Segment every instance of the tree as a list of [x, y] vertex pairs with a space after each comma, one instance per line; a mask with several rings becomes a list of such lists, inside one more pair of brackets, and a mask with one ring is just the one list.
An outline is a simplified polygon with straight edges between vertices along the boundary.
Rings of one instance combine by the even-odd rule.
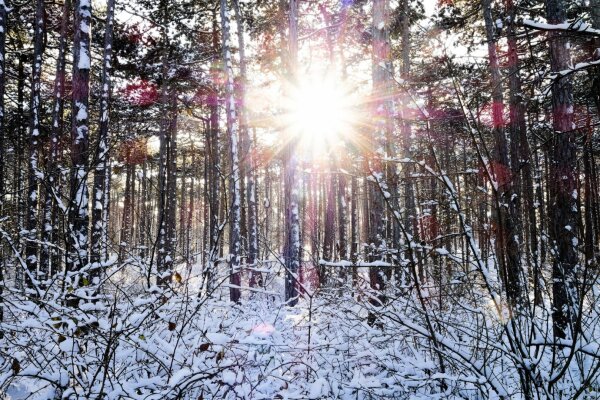
[[482, 4], [485, 24], [492, 96], [492, 113], [494, 142], [493, 161], [489, 168], [490, 178], [492, 182], [494, 200], [495, 226], [497, 248], [496, 255], [508, 300], [512, 307], [521, 306], [522, 297], [521, 270], [518, 237], [516, 222], [518, 218], [518, 210], [514, 195], [519, 199], [514, 189], [516, 175], [511, 174], [511, 161], [513, 165], [518, 162], [518, 158], [509, 160], [508, 147], [504, 129], [504, 107], [502, 81], [496, 51], [496, 44], [491, 6], [491, 1], [483, 0]]
[[36, 0], [36, 7], [34, 29], [34, 43], [33, 62], [31, 86], [31, 108], [29, 144], [28, 197], [28, 206], [26, 248], [27, 265], [26, 286], [32, 289], [37, 278], [38, 254], [37, 234], [38, 218], [38, 200], [39, 196], [38, 185], [41, 177], [41, 173], [39, 165], [39, 149], [41, 130], [40, 131], [41, 85], [42, 59], [43, 48], [44, 12], [44, 4], [43, 0]]
[[[71, 146], [71, 186], [69, 208], [67, 271], [77, 271], [88, 264], [88, 188], [87, 184], [89, 153], [89, 113], [88, 106], [89, 102], [90, 53], [90, 42], [92, 6], [90, 0], [76, 0], [74, 24], [75, 28], [73, 44], [72, 111]], [[78, 286], [77, 279], [71, 284]]]
[[230, 269], [230, 297], [231, 301], [240, 302], [240, 292], [239, 287], [241, 284], [239, 272], [241, 253], [241, 201], [239, 153], [239, 133], [238, 135], [236, 108], [232, 66], [232, 61], [230, 45], [230, 39], [229, 20], [227, 0], [221, 0], [221, 14], [222, 46], [225, 81], [225, 92], [226, 114], [227, 132], [229, 137], [230, 163], [231, 169], [230, 182], [231, 192], [230, 225], [229, 257]]
[[[559, 74], [552, 83], [552, 113], [553, 129], [548, 156], [550, 165], [549, 188], [549, 215], [550, 219], [549, 234], [554, 254], [552, 271], [553, 285], [553, 322], [555, 339], [578, 335], [573, 326], [577, 313], [577, 276], [576, 272], [578, 263], [577, 250], [578, 221], [577, 202], [578, 195], [576, 174], [577, 164], [577, 152], [573, 116], [573, 90], [570, 76], [563, 77]], [[548, 33], [551, 71], [556, 72], [568, 69], [571, 65], [569, 39], [564, 31], [552, 31]], [[549, 24], [559, 24], [566, 22], [566, 10], [562, 0], [546, 0], [546, 16]]]
[[58, 46], [58, 52], [56, 62], [55, 78], [53, 89], [52, 123], [49, 136], [50, 148], [46, 154], [45, 161], [46, 168], [44, 186], [43, 227], [41, 234], [42, 246], [40, 252], [40, 271], [48, 276], [58, 271], [61, 264], [61, 254], [50, 245], [58, 241], [57, 221], [59, 217], [59, 211], [58, 202], [62, 199], [61, 186], [58, 164], [63, 140], [65, 88], [67, 41], [67, 29], [71, 11], [71, 2], [67, 0], [63, 3]]
[[[368, 206], [367, 235], [368, 242], [367, 257], [368, 261], [375, 262], [384, 260], [386, 245], [385, 237], [384, 208], [384, 194], [381, 190], [385, 183], [382, 160], [386, 146], [386, 138], [390, 137], [391, 122], [390, 117], [391, 106], [389, 92], [391, 66], [390, 59], [390, 49], [388, 33], [389, 15], [389, 6], [387, 0], [374, 0], [372, 14], [372, 71], [373, 93], [373, 110], [375, 121], [375, 130], [370, 140], [370, 146], [368, 160]], [[385, 275], [382, 268], [376, 265], [369, 269], [370, 286], [374, 290], [382, 292], [385, 287]], [[381, 305], [385, 300], [385, 296], [381, 293], [378, 298], [371, 301], [376, 305]]]
[[235, 14], [237, 30], [240, 65], [240, 107], [239, 105], [240, 134], [245, 145], [243, 150], [246, 155], [245, 165], [246, 183], [247, 217], [247, 230], [248, 254], [246, 262], [251, 269], [250, 274], [250, 286], [256, 285], [260, 279], [255, 271], [259, 252], [258, 233], [258, 216], [256, 170], [257, 166], [256, 161], [256, 137], [251, 138], [249, 134], [248, 119], [248, 111], [246, 108], [246, 85], [248, 84], [247, 69], [247, 62], [245, 53], [244, 24], [240, 7], [239, 0], [234, 0], [233, 3]]
[[[8, 10], [4, 0], [0, 0], [0, 149], [5, 147], [6, 124], [5, 119], [5, 93], [6, 87], [5, 83], [6, 69], [6, 61], [5, 63], [6, 51], [5, 44], [6, 40], [7, 22], [6, 24]], [[0, 213], [3, 213], [5, 205], [5, 194], [6, 188], [4, 168], [5, 168], [5, 159], [4, 152], [0, 152]], [[3, 246], [0, 246], [0, 281], [4, 282], [5, 268], [5, 263]], [[0, 285], [0, 315], [0, 322], [4, 321], [4, 308], [3, 287]], [[0, 338], [3, 338], [3, 333], [0, 333]]]
[[[98, 268], [98, 263], [102, 262], [106, 252], [105, 232], [108, 228], [108, 215], [106, 211], [108, 207], [110, 196], [108, 189], [109, 173], [109, 121], [111, 85], [113, 34], [115, 0], [108, 0], [107, 8], [102, 65], [100, 108], [99, 113], [100, 117], [96, 155], [96, 163], [93, 186], [91, 233], [92, 244], [90, 262]], [[95, 276], [100, 275], [94, 271]]]
[[[292, 137], [286, 145], [284, 157], [285, 215], [285, 240], [284, 249], [285, 283], [285, 299], [288, 305], [295, 306], [298, 301], [297, 274], [300, 268], [300, 237], [299, 206], [297, 174], [297, 168], [298, 162], [295, 154], [297, 139]], [[297, 81], [298, 34], [298, 0], [289, 0], [288, 20], [289, 26], [287, 67], [290, 81], [293, 86]]]

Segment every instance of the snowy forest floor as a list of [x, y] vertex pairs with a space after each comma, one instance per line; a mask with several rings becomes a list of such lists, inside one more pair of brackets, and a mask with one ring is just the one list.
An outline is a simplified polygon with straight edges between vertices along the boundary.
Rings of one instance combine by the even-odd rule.
[[[551, 322], [541, 309], [535, 321], [514, 318], [510, 321], [495, 312], [490, 300], [477, 290], [458, 284], [443, 297], [432, 288], [421, 288], [421, 297], [407, 289], [387, 293], [385, 306], [373, 307], [371, 294], [364, 288], [341, 287], [304, 294], [296, 307], [287, 307], [278, 293], [283, 293], [281, 274], [269, 276], [267, 290], [255, 292], [245, 290], [242, 304], [229, 303], [227, 285], [223, 284], [210, 296], [198, 295], [199, 271], [191, 271], [173, 291], [162, 291], [156, 287], [144, 288], [142, 270], [139, 275], [114, 268], [109, 278], [114, 284], [101, 302], [82, 301], [78, 308], [66, 307], [58, 291], [48, 291], [43, 301], [32, 302], [13, 290], [5, 296], [5, 321], [2, 325], [0, 387], [6, 399], [229, 399], [441, 399], [525, 398], [527, 387], [539, 387], [530, 391], [531, 398], [571, 398], [583, 387], [579, 395], [585, 398], [599, 398], [598, 368], [600, 355], [597, 310], [590, 310], [586, 325], [586, 335], [573, 346], [566, 344], [559, 353], [546, 343]], [[539, 382], [522, 383], [518, 370], [528, 362]], [[514, 351], [515, 341], [523, 349]]]

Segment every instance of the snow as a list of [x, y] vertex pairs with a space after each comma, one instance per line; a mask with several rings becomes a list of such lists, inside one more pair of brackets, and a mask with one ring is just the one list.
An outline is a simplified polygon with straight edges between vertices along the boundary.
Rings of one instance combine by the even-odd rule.
[[206, 336], [210, 341], [211, 343], [216, 344], [223, 345], [228, 343], [231, 339], [229, 336], [221, 333], [217, 333], [213, 332], [211, 333], [207, 333]]
[[566, 22], [558, 24], [550, 24], [546, 22], [542, 21], [536, 21], [528, 19], [524, 19], [521, 21], [523, 26], [544, 30], [552, 30], [571, 31], [584, 33], [588, 33], [596, 35], [600, 35], [600, 29], [595, 29], [590, 25], [579, 19], [572, 23]]
[[88, 118], [87, 110], [85, 106], [86, 105], [80, 104], [82, 103], [77, 103], [76, 105], [78, 109], [78, 111], [76, 117], [77, 120], [80, 121], [84, 120]]
[[[367, 291], [361, 300], [353, 297], [350, 289], [325, 291], [311, 301], [303, 297], [293, 309], [282, 304], [281, 297], [253, 296], [249, 292], [240, 306], [193, 292], [165, 292], [156, 287], [143, 290], [135, 289], [142, 282], [133, 274], [128, 279], [132, 286], [123, 286], [124, 294], [113, 312], [111, 302], [82, 302], [80, 308], [71, 310], [61, 307], [40, 308], [25, 301], [20, 310], [32, 316], [20, 322], [9, 315], [2, 328], [17, 332], [16, 345], [10, 352], [21, 359], [23, 375], [42, 376], [51, 381], [76, 382], [61, 394], [90, 399], [101, 389], [107, 399], [130, 398], [168, 399], [180, 393], [183, 399], [209, 398], [218, 399], [255, 398], [338, 399], [399, 398], [427, 399], [441, 396], [439, 383], [442, 378], [453, 392], [468, 391], [474, 388], [510, 396], [518, 380], [509, 356], [497, 361], [478, 362], [481, 351], [489, 354], [488, 360], [499, 360], [498, 356], [509, 349], [503, 347], [503, 330], [488, 330], [489, 339], [478, 335], [459, 339], [453, 327], [460, 325], [463, 336], [478, 324], [477, 319], [470, 319], [463, 309], [453, 309], [444, 314], [445, 328], [435, 337], [443, 347], [447, 363], [445, 372], [441, 371], [436, 358], [430, 356], [427, 338], [429, 333], [419, 310], [410, 311], [419, 304], [413, 296], [401, 296], [386, 305], [386, 311], [381, 316], [385, 329], [367, 325], [365, 316], [374, 309]], [[9, 393], [23, 393], [22, 398], [45, 383], [19, 375], [8, 380]], [[115, 346], [108, 378], [103, 387], [101, 379], [93, 380], [96, 373], [103, 374], [101, 359], [109, 336]], [[18, 352], [25, 347], [33, 354], [41, 354], [47, 360], [42, 368], [28, 362]], [[472, 306], [469, 312], [485, 315], [490, 324], [499, 321], [499, 316], [485, 306]], [[88, 365], [88, 373], [80, 375], [64, 365]], [[77, 330], [86, 325], [92, 327], [87, 337]], [[585, 350], [594, 353], [598, 348], [588, 341]], [[0, 376], [0, 384], [13, 373], [9, 372]], [[12, 297], [11, 304], [18, 305], [21, 301]], [[271, 290], [283, 286], [280, 280]], [[539, 365], [539, 361], [529, 360], [529, 364]], [[473, 347], [479, 339], [486, 342]], [[386, 265], [380, 261], [368, 265]], [[502, 370], [504, 379], [496, 378]], [[159, 300], [168, 294], [166, 301]]]
[[78, 68], [83, 70], [90, 69], [90, 59], [89, 52], [88, 48], [81, 44], [79, 54], [78, 65], [77, 63]]

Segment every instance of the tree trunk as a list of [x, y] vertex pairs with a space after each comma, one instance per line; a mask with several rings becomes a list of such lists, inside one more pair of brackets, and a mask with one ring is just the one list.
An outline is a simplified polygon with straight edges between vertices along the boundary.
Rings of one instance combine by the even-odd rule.
[[50, 134], [50, 148], [45, 162], [46, 166], [43, 218], [43, 226], [41, 239], [42, 243], [40, 254], [40, 273], [49, 276], [58, 271], [60, 256], [59, 252], [50, 246], [51, 243], [58, 243], [56, 224], [58, 223], [57, 218], [59, 212], [56, 200], [61, 198], [58, 165], [60, 150], [63, 139], [65, 85], [67, 32], [71, 5], [70, 1], [66, 0], [63, 5], [56, 68], [56, 77], [53, 90], [52, 124]]
[[235, 10], [238, 38], [238, 43], [240, 63], [240, 76], [241, 80], [239, 116], [240, 126], [240, 134], [245, 145], [244, 151], [246, 155], [246, 161], [244, 170], [246, 177], [247, 229], [248, 256], [246, 262], [252, 268], [250, 274], [250, 286], [255, 286], [257, 279], [257, 275], [253, 270], [258, 257], [258, 234], [256, 181], [255, 177], [256, 169], [256, 138], [250, 139], [248, 128], [248, 112], [246, 108], [246, 97], [247, 69], [245, 52], [244, 29], [244, 24], [241, 13], [239, 0], [234, 0], [233, 5]]
[[[347, 249], [348, 245], [347, 232], [347, 211], [348, 207], [347, 200], [348, 200], [347, 193], [347, 184], [345, 172], [341, 170], [337, 180], [338, 182], [337, 188], [338, 212], [338, 260], [347, 261]], [[339, 268], [339, 277], [343, 283], [345, 283], [347, 274], [345, 267]]]
[[87, 179], [88, 175], [89, 139], [88, 112], [90, 62], [91, 2], [87, 0], [76, 0], [75, 15], [75, 30], [73, 48], [73, 54], [72, 101], [71, 159], [72, 165], [69, 216], [67, 271], [76, 271], [88, 264], [88, 192]]
[[[176, 205], [176, 183], [174, 182], [176, 174], [176, 139], [178, 110], [177, 109], [177, 93], [174, 80], [168, 75], [171, 68], [171, 60], [172, 50], [166, 27], [162, 26], [161, 39], [163, 48], [162, 61], [162, 72], [161, 102], [163, 115], [159, 135], [159, 152], [158, 193], [157, 240], [158, 245], [157, 264], [157, 286], [166, 287], [171, 281], [173, 264], [176, 217], [175, 209]], [[163, 21], [168, 21], [169, 5], [167, 0], [161, 0], [159, 5]]]
[[523, 101], [517, 35], [515, 27], [517, 10], [512, 0], [506, 0], [506, 7], [509, 20], [507, 31], [508, 55], [509, 99], [509, 125], [511, 141], [519, 148], [512, 157], [512, 173], [514, 177], [521, 173], [523, 177], [522, 189], [518, 195], [523, 194], [524, 203], [528, 221], [529, 244], [531, 256], [527, 257], [529, 263], [533, 280], [534, 294], [534, 304], [541, 305], [542, 300], [541, 291], [541, 272], [539, 260], [538, 237], [538, 226], [536, 214], [536, 206], [532, 167], [533, 162], [531, 158], [529, 142], [527, 138], [527, 127], [525, 117], [525, 105]]
[[[326, 209], [324, 219], [325, 223], [324, 228], [323, 251], [323, 259], [328, 262], [334, 261], [335, 226], [335, 205], [336, 201], [335, 184], [335, 174], [330, 169], [328, 176], [324, 174], [323, 177], [323, 190]], [[324, 285], [328, 277], [324, 276], [322, 277], [321, 285]]]
[[[577, 295], [576, 291], [577, 243], [577, 201], [578, 196], [576, 182], [577, 155], [573, 119], [573, 88], [569, 77], [559, 77], [552, 83], [552, 106], [554, 134], [551, 141], [549, 159], [550, 164], [549, 187], [550, 200], [549, 205], [549, 235], [555, 254], [552, 267], [553, 283], [553, 323], [555, 338], [564, 338], [577, 332], [568, 332], [576, 316]], [[551, 70], [555, 72], [571, 68], [570, 50], [568, 46], [569, 40], [567, 34], [559, 31], [548, 32]], [[567, 22], [565, 7], [562, 0], [546, 0], [546, 16], [549, 24], [558, 24]]]
[[[108, 0], [107, 5], [106, 25], [104, 37], [104, 43], [101, 84], [100, 111], [99, 109], [100, 119], [98, 135], [98, 146], [96, 150], [96, 163], [93, 186], [93, 199], [91, 233], [91, 249], [90, 262], [98, 267], [100, 262], [104, 261], [102, 256], [109, 243], [104, 242], [104, 233], [108, 228], [108, 214], [103, 213], [108, 200], [107, 176], [110, 172], [109, 165], [109, 121], [111, 85], [111, 75], [112, 69], [111, 65], [115, 0]], [[100, 270], [93, 271], [93, 276], [99, 276]]]
[[[6, 55], [5, 46], [7, 27], [7, 7], [4, 0], [0, 0], [0, 149], [5, 149], [6, 124], [5, 117], [5, 104], [4, 100], [5, 94], [6, 70], [5, 57]], [[6, 186], [5, 179], [5, 156], [4, 151], [0, 151], [0, 215], [4, 215]], [[0, 245], [0, 281], [4, 283], [5, 267], [5, 260], [3, 246]], [[0, 285], [0, 323], [3, 322], [4, 310], [4, 302], [3, 291], [5, 284]], [[0, 340], [4, 337], [3, 332], [0, 332]]]
[[237, 129], [235, 95], [233, 77], [232, 60], [230, 48], [230, 39], [229, 22], [227, 4], [227, 0], [221, 0], [221, 12], [222, 46], [225, 77], [225, 93], [227, 130], [230, 141], [230, 152], [231, 174], [230, 180], [231, 194], [230, 241], [229, 245], [230, 269], [230, 301], [239, 302], [241, 297], [239, 287], [241, 284], [239, 268], [240, 268], [241, 248], [241, 193], [240, 184], [241, 178], [239, 164], [239, 133]]
[[496, 243], [496, 256], [498, 260], [500, 273], [509, 303], [512, 307], [519, 306], [522, 300], [521, 271], [518, 236], [518, 232], [515, 228], [517, 219], [516, 208], [513, 196], [514, 192], [514, 185], [508, 153], [508, 148], [504, 129], [503, 112], [504, 108], [501, 77], [496, 50], [496, 42], [491, 7], [491, 0], [482, 0], [483, 13], [485, 22], [489, 67], [491, 79], [494, 148], [493, 161], [490, 166], [491, 177], [494, 181], [493, 185]]
[[176, 213], [177, 207], [177, 147], [178, 121], [178, 98], [177, 89], [172, 86], [170, 92], [169, 100], [170, 104], [170, 116], [167, 145], [166, 176], [167, 181], [166, 186], [166, 219], [165, 254], [163, 267], [164, 279], [170, 281], [175, 263], [175, 253], [177, 237], [176, 225], [177, 221], [177, 217]]
[[[219, 130], [219, 115], [217, 85], [219, 80], [218, 63], [217, 57], [212, 61], [211, 70], [212, 80], [214, 87], [212, 88], [208, 98], [210, 114], [209, 121], [209, 127], [206, 133], [208, 160], [208, 177], [209, 227], [209, 246], [203, 273], [204, 277], [203, 280], [207, 291], [211, 291], [218, 257], [220, 240], [219, 215], [221, 200], [220, 191], [221, 187], [220, 182], [220, 175]], [[213, 50], [218, 55], [218, 29], [216, 11], [213, 11], [213, 30], [212, 34], [213, 44], [212, 42]]]
[[[288, 305], [295, 306], [298, 300], [298, 291], [296, 280], [300, 265], [300, 235], [298, 187], [297, 176], [297, 157], [295, 153], [296, 149], [297, 138], [293, 138], [287, 146], [284, 156], [285, 158], [284, 166], [285, 204], [286, 220], [285, 229], [286, 233], [284, 251], [284, 259], [286, 271], [285, 276], [285, 299]], [[289, 36], [288, 41], [289, 47], [288, 66], [292, 81], [295, 82], [296, 76], [298, 45], [298, 0], [289, 0]]]
[[[15, 161], [13, 167], [13, 180], [12, 191], [17, 194], [14, 198], [13, 208], [16, 212], [17, 232], [22, 232], [25, 228], [24, 224], [26, 205], [26, 195], [24, 195], [24, 183], [26, 180], [25, 171], [27, 170], [24, 166], [26, 125], [23, 108], [24, 102], [24, 93], [26, 82], [25, 68], [26, 56], [20, 46], [17, 70], [17, 128], [15, 144]], [[18, 289], [23, 289], [23, 268], [16, 268], [15, 275], [15, 284]], [[18, 252], [22, 255], [23, 247], [23, 241], [19, 240], [17, 247]]]
[[188, 205], [186, 195], [187, 190], [186, 185], [187, 180], [186, 177], [193, 164], [187, 165], [187, 156], [186, 151], [182, 151], [182, 167], [180, 183], [180, 197], [178, 223], [179, 236], [181, 239], [179, 245], [181, 254], [185, 254], [185, 248], [186, 244], [185, 239], [185, 230], [186, 212]]
[[132, 211], [133, 201], [133, 195], [134, 189], [133, 182], [135, 178], [135, 166], [131, 161], [130, 153], [128, 154], [125, 161], [125, 170], [126, 180], [124, 192], [123, 209], [121, 224], [119, 244], [119, 263], [122, 264], [128, 255], [132, 241], [131, 233], [133, 224], [133, 215]]
[[[371, 153], [368, 158], [368, 185], [369, 197], [367, 237], [369, 248], [367, 252], [367, 259], [371, 262], [383, 260], [385, 246], [384, 201], [382, 188], [385, 184], [381, 159], [384, 155], [380, 150], [386, 148], [386, 139], [390, 135], [386, 132], [389, 128], [390, 107], [388, 94], [391, 68], [388, 30], [389, 8], [387, 0], [374, 0], [372, 26], [373, 35], [372, 54], [372, 66], [373, 96], [376, 100], [373, 105], [377, 122], [375, 131], [371, 141]], [[385, 274], [383, 269], [379, 267], [370, 267], [369, 272], [370, 285], [372, 289], [381, 293], [385, 288]], [[379, 294], [377, 299], [373, 298], [371, 302], [375, 305], [382, 305], [385, 301], [385, 295]], [[375, 317], [369, 314], [369, 323], [375, 323]]]
[[148, 241], [149, 233], [149, 219], [148, 217], [150, 210], [148, 206], [149, 198], [151, 197], [148, 188], [148, 174], [147, 167], [148, 161], [144, 160], [142, 164], [142, 173], [140, 185], [140, 214], [139, 237], [140, 258], [144, 264], [147, 253]]
[[35, 285], [34, 280], [37, 280], [38, 252], [38, 201], [39, 197], [38, 188], [42, 173], [39, 164], [40, 129], [41, 93], [41, 81], [44, 29], [44, 0], [36, 0], [34, 30], [34, 44], [31, 89], [30, 116], [29, 157], [28, 184], [27, 211], [26, 260], [28, 273], [25, 278], [27, 288], [31, 288]]
[[[415, 191], [411, 174], [414, 169], [412, 163], [403, 165], [405, 191], [404, 196], [405, 217], [403, 223], [408, 233], [414, 237], [418, 234], [418, 228], [417, 213], [415, 199]], [[401, 64], [400, 74], [402, 81], [408, 81], [410, 74], [410, 52], [411, 48], [410, 25], [410, 2], [405, 0], [402, 2], [404, 10], [402, 18], [401, 33], [402, 42], [401, 55]], [[413, 160], [413, 142], [411, 125], [404, 115], [404, 110], [410, 107], [410, 99], [407, 95], [403, 95], [401, 105], [402, 114], [401, 127], [401, 139], [404, 144], [404, 150], [405, 158]], [[399, 269], [402, 267], [395, 267], [396, 271], [396, 284], [400, 286], [403, 276], [409, 276]], [[394, 231], [394, 246], [399, 252], [400, 238], [400, 233], [397, 226]], [[400, 253], [396, 255], [400, 260]]]
[[[0, 0], [0, 148], [5, 149], [6, 132], [5, 103], [4, 101], [6, 85], [6, 45], [5, 47], [7, 28], [7, 7], [4, 0]], [[0, 211], [1, 213], [4, 206], [4, 197], [6, 193], [5, 170], [5, 152], [1, 150], [0, 155]], [[1, 274], [4, 261], [3, 257], [0, 256], [0, 274]]]
[[358, 261], [359, 249], [359, 213], [358, 208], [359, 204], [358, 200], [359, 192], [358, 178], [353, 173], [351, 180], [351, 230], [351, 249], [350, 260], [354, 266], [352, 269], [352, 281], [353, 287], [356, 287], [358, 283], [358, 270], [356, 266]]

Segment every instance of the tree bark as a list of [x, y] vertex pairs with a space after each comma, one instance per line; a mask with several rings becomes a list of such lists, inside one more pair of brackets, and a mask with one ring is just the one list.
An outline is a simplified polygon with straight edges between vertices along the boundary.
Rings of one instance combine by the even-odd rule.
[[[559, 77], [552, 83], [552, 106], [554, 134], [550, 143], [549, 158], [550, 165], [549, 174], [549, 234], [554, 253], [552, 273], [553, 277], [553, 329], [555, 338], [564, 338], [576, 332], [568, 332], [576, 317], [577, 294], [576, 289], [577, 280], [575, 271], [578, 263], [577, 250], [577, 199], [578, 195], [576, 179], [577, 157], [573, 119], [573, 90], [570, 77]], [[569, 40], [565, 33], [557, 31], [548, 32], [551, 71], [556, 72], [571, 67], [570, 51], [567, 45]], [[566, 11], [562, 0], [546, 0], [546, 16], [549, 23], [556, 24], [567, 22]]]
[[258, 276], [253, 270], [256, 266], [258, 255], [258, 243], [257, 194], [255, 172], [256, 174], [256, 138], [251, 139], [248, 130], [248, 111], [246, 107], [247, 65], [245, 53], [244, 28], [244, 23], [240, 8], [239, 0], [234, 0], [233, 5], [235, 10], [238, 38], [238, 42], [240, 65], [240, 78], [241, 82], [240, 95], [239, 117], [240, 125], [240, 134], [245, 145], [244, 151], [246, 155], [246, 164], [244, 169], [246, 180], [247, 228], [248, 257], [246, 263], [252, 268], [250, 274], [250, 286], [255, 286]]
[[34, 30], [34, 44], [31, 89], [30, 114], [29, 157], [27, 210], [26, 235], [26, 260], [28, 273], [25, 278], [27, 288], [33, 288], [37, 279], [38, 253], [38, 206], [39, 192], [38, 188], [42, 173], [39, 164], [40, 129], [41, 93], [41, 81], [43, 46], [44, 22], [44, 0], [36, 0]]
[[[102, 68], [100, 107], [100, 119], [98, 135], [98, 146], [96, 150], [96, 163], [93, 186], [93, 199], [91, 233], [91, 239], [92, 243], [90, 260], [92, 264], [98, 264], [103, 261], [103, 256], [109, 243], [102, 241], [105, 237], [104, 233], [108, 228], [108, 214], [104, 212], [109, 202], [109, 195], [106, 175], [110, 173], [109, 164], [109, 122], [111, 85], [113, 32], [115, 0], [108, 0], [107, 9]], [[92, 271], [94, 276], [99, 276], [101, 270]]]
[[[522, 297], [521, 270], [518, 238], [519, 232], [515, 229], [517, 220], [516, 205], [513, 197], [514, 191], [514, 184], [508, 152], [508, 147], [504, 129], [502, 81], [496, 50], [496, 43], [491, 6], [491, 0], [482, 0], [487, 42], [489, 67], [491, 77], [492, 107], [494, 146], [493, 162], [490, 166], [491, 177], [494, 181], [493, 186], [496, 242], [496, 255], [499, 265], [499, 269], [509, 304], [514, 308], [521, 305]], [[513, 160], [515, 163], [519, 160]]]
[[[337, 181], [338, 219], [338, 256], [339, 260], [347, 261], [347, 251], [348, 247], [347, 228], [348, 203], [347, 188], [347, 181], [344, 171], [340, 171]], [[347, 277], [347, 272], [344, 267], [339, 269], [339, 277], [344, 284]]]
[[239, 158], [239, 133], [237, 129], [235, 95], [233, 77], [232, 60], [230, 46], [230, 36], [227, 0], [221, 0], [221, 14], [222, 46], [225, 77], [225, 93], [227, 130], [230, 142], [230, 153], [231, 173], [230, 180], [231, 194], [229, 260], [230, 268], [230, 300], [236, 302], [240, 302], [241, 295], [239, 287], [241, 284], [240, 276], [241, 240], [241, 193], [240, 184], [241, 180]]
[[539, 261], [538, 232], [538, 224], [536, 214], [537, 205], [535, 196], [532, 167], [533, 161], [531, 157], [529, 142], [527, 136], [527, 128], [525, 116], [525, 105], [523, 101], [522, 88], [518, 50], [517, 34], [515, 26], [517, 9], [512, 0], [506, 0], [506, 7], [508, 19], [507, 33], [508, 55], [509, 103], [509, 125], [511, 142], [518, 147], [518, 151], [512, 150], [515, 154], [511, 156], [512, 160], [512, 174], [517, 177], [520, 172], [523, 178], [522, 189], [516, 196], [520, 197], [522, 192], [528, 222], [529, 244], [531, 256], [527, 257], [532, 275], [534, 291], [534, 304], [541, 305], [542, 300], [541, 289], [541, 270]]
[[[7, 7], [4, 0], [0, 0], [0, 149], [5, 149], [6, 124], [5, 115], [5, 104], [4, 99], [5, 95], [6, 69], [5, 59], [6, 55], [5, 47], [7, 27]], [[6, 186], [5, 177], [5, 159], [4, 151], [0, 151], [0, 215], [4, 215]], [[5, 267], [5, 262], [3, 246], [0, 246], [0, 281], [4, 283]], [[4, 298], [3, 296], [4, 284], [0, 286], [0, 322], [3, 322], [4, 310]], [[4, 337], [3, 332], [0, 332], [0, 340]]]
[[88, 173], [89, 129], [88, 122], [89, 80], [91, 56], [90, 49], [91, 16], [92, 8], [90, 0], [76, 0], [75, 13], [75, 30], [73, 46], [72, 109], [71, 154], [72, 167], [71, 172], [71, 188], [69, 214], [69, 232], [67, 264], [67, 271], [76, 271], [88, 264], [88, 190], [87, 181]]
[[[285, 151], [284, 158], [285, 211], [286, 213], [284, 256], [284, 262], [286, 271], [285, 276], [285, 299], [288, 305], [295, 306], [298, 300], [298, 290], [296, 282], [297, 276], [300, 266], [300, 235], [298, 185], [296, 174], [297, 164], [296, 148], [297, 138], [292, 138]], [[298, 43], [298, 0], [289, 0], [289, 11], [288, 66], [292, 82], [295, 83], [297, 65]]]
[[[390, 49], [388, 33], [389, 6], [387, 0], [374, 0], [373, 4], [372, 29], [373, 33], [372, 54], [372, 72], [374, 107], [375, 117], [377, 121], [375, 131], [371, 140], [371, 147], [367, 163], [368, 173], [368, 186], [369, 196], [367, 238], [369, 247], [367, 251], [367, 260], [371, 262], [383, 260], [385, 248], [384, 198], [381, 188], [385, 186], [383, 168], [381, 160], [384, 156], [383, 152], [386, 147], [386, 140], [389, 136], [388, 131], [390, 124], [389, 86], [391, 66], [390, 57]], [[369, 272], [370, 287], [374, 290], [380, 292], [377, 299], [372, 298], [371, 302], [376, 306], [381, 305], [385, 302], [385, 296], [381, 293], [385, 287], [385, 274], [383, 269], [379, 267], [370, 267]], [[369, 314], [369, 323], [375, 323], [375, 317]]]
[[56, 225], [59, 212], [57, 199], [61, 198], [60, 179], [58, 165], [60, 150], [63, 139], [64, 119], [63, 120], [64, 108], [66, 63], [67, 30], [71, 11], [71, 4], [70, 0], [65, 0], [62, 10], [62, 15], [56, 65], [56, 77], [53, 90], [52, 124], [50, 132], [50, 148], [46, 160], [46, 170], [44, 190], [43, 226], [41, 233], [42, 246], [40, 253], [40, 273], [50, 276], [57, 271], [60, 264], [60, 253], [49, 245], [58, 242]]
[[220, 170], [219, 133], [219, 116], [217, 82], [219, 81], [218, 64], [218, 28], [216, 10], [213, 10], [212, 45], [215, 56], [212, 63], [211, 68], [212, 81], [214, 86], [208, 96], [209, 115], [209, 127], [206, 132], [206, 136], [208, 156], [208, 174], [209, 229], [209, 247], [203, 274], [203, 278], [207, 291], [211, 291], [214, 278], [214, 274], [218, 257], [220, 240], [219, 215], [221, 200], [220, 192], [221, 188], [220, 181]]

